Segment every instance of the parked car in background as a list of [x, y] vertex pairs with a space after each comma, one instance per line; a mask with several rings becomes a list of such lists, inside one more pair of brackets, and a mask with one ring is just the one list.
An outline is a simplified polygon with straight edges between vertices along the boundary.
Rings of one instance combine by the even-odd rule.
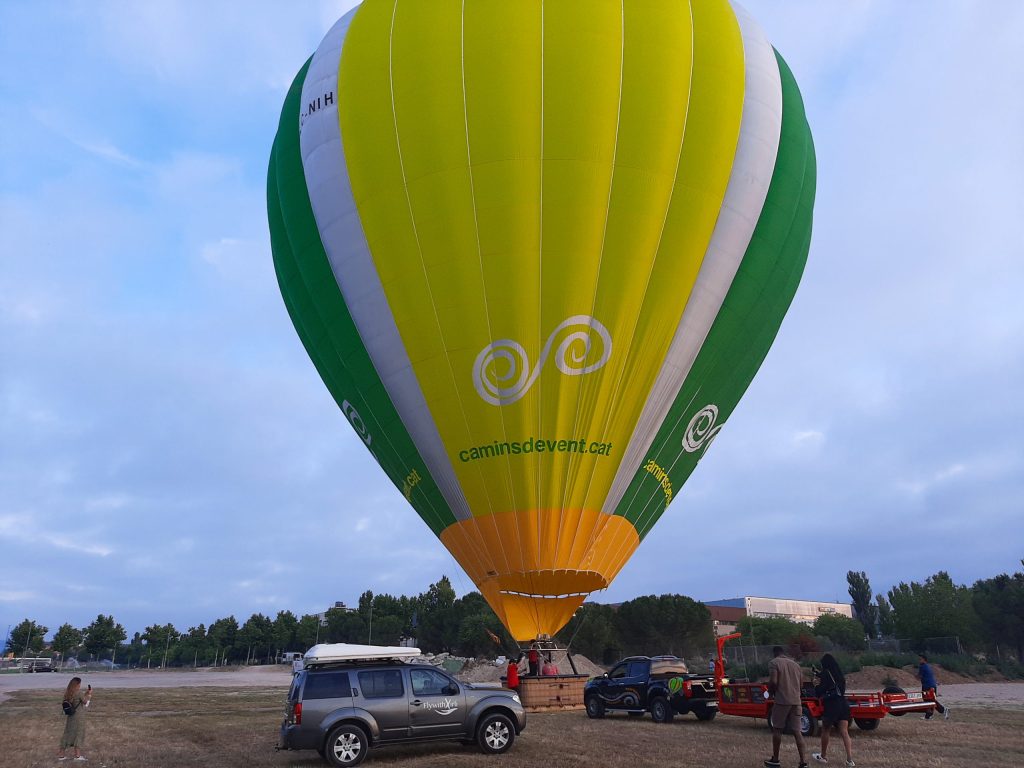
[[701, 721], [713, 720], [718, 710], [714, 676], [707, 674], [691, 674], [684, 660], [673, 656], [635, 656], [621, 660], [605, 675], [590, 679], [584, 688], [584, 701], [588, 717], [601, 719], [608, 710], [624, 711], [633, 716], [640, 716], [649, 711], [655, 722], [662, 723], [670, 722], [676, 714], [683, 715], [692, 712]]

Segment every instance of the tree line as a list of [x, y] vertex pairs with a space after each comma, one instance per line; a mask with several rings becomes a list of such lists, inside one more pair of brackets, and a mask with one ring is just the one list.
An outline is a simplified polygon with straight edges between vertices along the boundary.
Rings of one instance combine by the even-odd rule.
[[[60, 626], [49, 643], [44, 640], [50, 629], [28, 618], [11, 630], [4, 652], [20, 656], [48, 653], [61, 659], [102, 660], [133, 666], [219, 665], [271, 661], [284, 651], [303, 651], [320, 641], [397, 645], [402, 638], [415, 638], [420, 649], [432, 653], [447, 652], [467, 657], [515, 653], [517, 646], [478, 591], [458, 598], [447, 576], [442, 578], [414, 597], [363, 592], [355, 608], [334, 607], [323, 613], [298, 616], [284, 609], [273, 618], [257, 612], [241, 624], [233, 615], [180, 631], [170, 623], [150, 625], [130, 638], [113, 616], [100, 614], [88, 627]], [[846, 577], [856, 619], [825, 613], [811, 627], [781, 618], [746, 617], [739, 622], [740, 643], [751, 645], [796, 645], [806, 650], [864, 650], [867, 639], [885, 637], [907, 639], [923, 648], [927, 638], [958, 637], [965, 652], [986, 651], [1001, 657], [1024, 658], [1024, 571], [978, 580], [971, 586], [957, 585], [945, 571], [918, 582], [900, 583], [884, 594], [874, 594], [865, 571], [850, 571]], [[628, 654], [672, 654], [684, 657], [708, 652], [713, 646], [713, 626], [706, 606], [683, 595], [642, 596], [617, 605], [586, 603], [555, 638], [597, 662], [610, 663]]]

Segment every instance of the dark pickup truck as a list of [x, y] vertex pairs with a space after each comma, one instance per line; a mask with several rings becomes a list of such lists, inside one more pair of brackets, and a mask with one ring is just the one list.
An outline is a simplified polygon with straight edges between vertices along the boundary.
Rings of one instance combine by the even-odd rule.
[[700, 721], [711, 721], [717, 713], [718, 706], [713, 675], [691, 674], [683, 660], [673, 656], [659, 656], [653, 657], [638, 656], [627, 658], [616, 664], [610, 672], [587, 682], [584, 689], [584, 699], [588, 716], [592, 718], [601, 718], [610, 710], [620, 710], [639, 717], [649, 710], [655, 722], [662, 723], [670, 722], [676, 714], [682, 715], [693, 712]]

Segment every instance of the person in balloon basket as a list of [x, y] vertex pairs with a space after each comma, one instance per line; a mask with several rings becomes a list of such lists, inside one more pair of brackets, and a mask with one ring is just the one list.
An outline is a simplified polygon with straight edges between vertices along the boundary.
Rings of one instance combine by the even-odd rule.
[[558, 667], [553, 663], [552, 654], [548, 652], [545, 658], [545, 662], [541, 670], [541, 674], [544, 676], [554, 676], [559, 674]]
[[845, 678], [832, 654], [825, 654], [821, 660], [821, 668], [816, 673], [819, 679], [814, 691], [823, 703], [823, 712], [821, 726], [821, 751], [812, 753], [812, 756], [817, 763], [828, 764], [827, 753], [831, 729], [833, 725], [837, 728], [845, 749], [847, 768], [855, 768], [855, 763], [852, 757], [852, 744], [848, 729], [851, 717], [850, 707], [845, 695], [846, 689]]
[[768, 692], [774, 696], [774, 702], [769, 715], [769, 724], [772, 730], [773, 752], [771, 758], [764, 760], [764, 767], [769, 768], [779, 768], [781, 764], [779, 757], [782, 737], [784, 730], [788, 729], [793, 733], [799, 755], [799, 768], [807, 768], [805, 757], [805, 748], [801, 726], [801, 698], [802, 672], [798, 663], [784, 654], [784, 648], [776, 645], [773, 649], [773, 658], [769, 663], [769, 673]]
[[84, 693], [81, 690], [81, 678], [76, 676], [71, 679], [65, 691], [62, 706], [66, 716], [64, 729], [61, 739], [58, 754], [58, 761], [66, 761], [66, 748], [73, 748], [73, 760], [77, 762], [84, 762], [88, 759], [81, 754], [80, 748], [84, 746], [85, 732], [85, 712], [91, 700], [92, 692], [90, 684]]
[[540, 655], [538, 647], [536, 643], [533, 643], [529, 649], [527, 654], [528, 666], [528, 675], [532, 677], [540, 676]]
[[[939, 703], [936, 697], [937, 691], [937, 683], [934, 673], [928, 661], [927, 656], [923, 654], [919, 654], [919, 662], [918, 671], [922, 687], [922, 691], [926, 697], [930, 697], [935, 703], [935, 711], [943, 714], [945, 719], [949, 719], [950, 715], [949, 708]], [[929, 710], [925, 715], [925, 719], [928, 720], [932, 718], [934, 713]]]

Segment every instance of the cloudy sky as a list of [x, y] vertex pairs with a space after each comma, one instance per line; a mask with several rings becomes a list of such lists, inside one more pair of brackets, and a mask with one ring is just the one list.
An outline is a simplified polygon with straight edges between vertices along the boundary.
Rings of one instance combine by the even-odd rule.
[[[265, 172], [281, 103], [292, 76], [350, 2], [6, 2], [0, 3], [0, 631], [28, 616], [50, 627], [88, 624], [99, 612], [112, 613], [131, 632], [171, 620], [180, 630], [230, 614], [320, 611], [336, 599], [353, 603], [363, 590], [415, 594], [446, 573], [461, 594], [473, 586], [377, 467], [330, 398], [292, 329], [274, 279], [265, 211]], [[1024, 552], [1024, 235], [1024, 60], [1024, 5], [1016, 0], [888, 2], [747, 0], [748, 7], [786, 58], [801, 85], [819, 157], [815, 233], [803, 282], [774, 347], [714, 448], [600, 602], [673, 591], [706, 600], [747, 594], [824, 599], [844, 598], [846, 570], [867, 570], [876, 591], [946, 569], [961, 583], [1016, 568]]]

